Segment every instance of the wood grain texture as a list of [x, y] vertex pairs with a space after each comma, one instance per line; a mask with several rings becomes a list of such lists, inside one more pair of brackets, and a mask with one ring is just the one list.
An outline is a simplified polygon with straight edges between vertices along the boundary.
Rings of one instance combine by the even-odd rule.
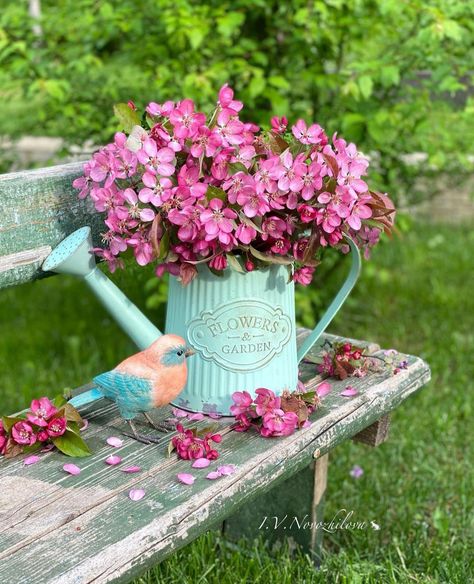
[[357, 434], [352, 439], [356, 442], [360, 442], [372, 447], [376, 447], [378, 446], [387, 440], [389, 435], [390, 419], [389, 415], [387, 414]]
[[324, 510], [328, 477], [328, 470], [329, 452], [316, 459], [314, 470], [314, 485], [312, 505], [311, 528], [311, 537], [310, 548], [314, 555], [316, 563], [319, 564], [322, 557], [322, 548], [324, 532], [321, 525], [324, 520]]
[[[82, 174], [83, 162], [55, 166], [48, 168], [0, 175], [0, 264], [3, 268], [0, 272], [0, 288], [15, 285], [45, 276], [39, 268], [42, 261], [27, 258], [35, 250], [43, 250], [47, 248], [53, 248], [70, 233], [81, 226], [88, 225], [92, 227], [95, 243], [99, 241], [98, 236], [103, 227], [101, 214], [96, 213], [90, 200], [78, 200], [77, 192], [72, 186], [72, 181]], [[22, 263], [15, 264], [15, 258]], [[26, 251], [26, 257], [21, 256]]]
[[[189, 462], [166, 457], [166, 448], [170, 436], [163, 436], [160, 444], [145, 446], [126, 438], [123, 447], [116, 451], [107, 446], [106, 437], [118, 434], [125, 426], [118, 416], [115, 406], [103, 399], [82, 410], [90, 425], [84, 434], [94, 453], [90, 458], [74, 461], [83, 469], [79, 476], [73, 477], [65, 474], [61, 467], [69, 460], [57, 453], [44, 454], [38, 464], [25, 467], [20, 459], [0, 463], [0, 581], [15, 584], [76, 584], [125, 582], [157, 563], [254, 499], [308, 466], [313, 458], [320, 458], [339, 443], [351, 437], [393, 409], [430, 379], [429, 367], [420, 359], [400, 354], [400, 358], [408, 361], [409, 367], [394, 377], [388, 369], [351, 382], [360, 392], [350, 399], [339, 395], [346, 383], [334, 380], [332, 391], [323, 399], [321, 407], [312, 415], [312, 425], [286, 438], [264, 440], [254, 432], [242, 433], [229, 432], [229, 418], [218, 420], [225, 435], [219, 449], [222, 456], [206, 470], [191, 469]], [[236, 473], [211, 482], [205, 479], [205, 474], [221, 464], [236, 464]], [[177, 472], [192, 472], [197, 478], [193, 486], [181, 485], [176, 478]], [[127, 495], [131, 487], [144, 487], [147, 496], [139, 502], [132, 502]], [[109, 467], [103, 460], [112, 452], [124, 458], [121, 466]], [[121, 472], [121, 467], [129, 464], [142, 466], [142, 473], [131, 475]], [[166, 418], [170, 411], [162, 410], [153, 413], [157, 420]], [[321, 379], [307, 377], [308, 384], [314, 387]], [[197, 425], [208, 425], [208, 419]]]

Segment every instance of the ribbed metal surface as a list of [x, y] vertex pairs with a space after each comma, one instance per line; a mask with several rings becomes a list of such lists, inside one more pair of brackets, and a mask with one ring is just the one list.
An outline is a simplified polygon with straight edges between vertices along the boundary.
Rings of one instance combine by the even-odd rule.
[[[205, 266], [199, 269], [199, 276], [184, 288], [174, 277], [170, 278], [166, 331], [181, 335], [189, 341], [199, 352], [188, 361], [188, 383], [175, 404], [192, 411], [208, 412], [213, 411], [226, 415], [232, 402], [230, 395], [235, 391], [247, 390], [252, 393], [259, 387], [267, 387], [280, 394], [285, 388], [295, 389], [297, 384], [297, 368], [294, 305], [294, 284], [288, 282], [288, 270], [283, 266], [273, 266], [267, 269], [244, 274], [228, 269], [223, 277], [215, 277]], [[223, 342], [225, 351], [248, 347], [250, 342], [255, 349], [271, 346], [271, 350], [257, 352], [252, 371], [239, 371], [253, 355], [222, 354]], [[246, 328], [219, 334], [204, 334], [208, 330], [217, 331], [216, 326], [234, 325], [238, 321], [263, 324], [263, 332], [259, 329]], [[199, 342], [210, 346], [210, 354], [192, 342], [203, 336]], [[199, 326], [206, 311], [212, 314], [211, 320]], [[254, 331], [262, 340], [255, 341], [231, 340], [251, 338]], [[255, 363], [262, 360], [267, 362], [255, 369]], [[279, 331], [272, 335], [272, 325]], [[192, 339], [188, 334], [192, 321], [191, 327]], [[215, 324], [220, 319], [224, 324]], [[265, 315], [270, 315], [267, 323]], [[253, 320], [245, 320], [246, 316]]]

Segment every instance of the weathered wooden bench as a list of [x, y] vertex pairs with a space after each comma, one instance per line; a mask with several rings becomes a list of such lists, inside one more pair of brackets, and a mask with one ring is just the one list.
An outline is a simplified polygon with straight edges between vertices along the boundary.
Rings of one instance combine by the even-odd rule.
[[[171, 436], [163, 435], [162, 443], [146, 446], [126, 438], [118, 453], [123, 459], [122, 465], [110, 467], [103, 460], [112, 452], [105, 439], [125, 428], [113, 403], [101, 400], [80, 410], [89, 423], [84, 435], [95, 454], [75, 462], [83, 469], [79, 476], [67, 476], [61, 468], [69, 460], [55, 452], [44, 454], [40, 464], [25, 467], [21, 459], [0, 462], [0, 582], [35, 584], [72, 584], [126, 582], [215, 526], [222, 525], [227, 537], [262, 535], [266, 538], [290, 537], [318, 554], [321, 545], [324, 497], [327, 477], [328, 454], [337, 444], [351, 438], [376, 446], [387, 437], [388, 413], [430, 380], [429, 366], [417, 357], [399, 354], [400, 360], [407, 360], [408, 367], [394, 376], [388, 368], [351, 381], [359, 394], [350, 398], [339, 395], [348, 382], [332, 381], [333, 388], [313, 415], [311, 425], [286, 438], [264, 439], [252, 432], [242, 434], [230, 431], [231, 419], [223, 418], [217, 421], [224, 438], [220, 446], [221, 457], [206, 470], [192, 469], [197, 481], [191, 486], [180, 484], [175, 476], [180, 472], [190, 472], [190, 463], [167, 456], [166, 447]], [[91, 225], [96, 236], [100, 229], [100, 219], [84, 203], [78, 201], [70, 183], [81, 171], [81, 164], [71, 164], [41, 170], [0, 176], [0, 288], [26, 282], [44, 276], [38, 268], [54, 246], [75, 229], [85, 224]], [[212, 481], [205, 478], [208, 471], [221, 464], [236, 464], [236, 473]], [[311, 364], [301, 366], [302, 379], [313, 388], [322, 381]], [[127, 496], [130, 488], [145, 488], [146, 498], [133, 502]], [[142, 472], [127, 475], [120, 469], [129, 464], [140, 465]], [[154, 412], [155, 419], [165, 419], [171, 415], [169, 408]], [[357, 341], [376, 355], [379, 346]], [[312, 351], [313, 357], [320, 351], [327, 334]], [[298, 333], [298, 343], [308, 333], [302, 329]], [[210, 423], [205, 420], [195, 424], [202, 426]]]

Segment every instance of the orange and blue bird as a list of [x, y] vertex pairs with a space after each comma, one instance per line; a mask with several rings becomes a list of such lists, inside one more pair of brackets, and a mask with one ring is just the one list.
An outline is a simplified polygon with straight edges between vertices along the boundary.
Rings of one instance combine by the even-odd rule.
[[165, 406], [175, 399], [184, 388], [187, 380], [187, 366], [186, 359], [195, 352], [192, 348], [188, 347], [184, 339], [174, 334], [167, 334], [161, 336], [146, 349], [125, 359], [112, 370], [94, 377], [93, 381], [96, 387], [73, 398], [69, 401], [75, 408], [104, 397], [114, 401], [122, 418], [128, 422], [136, 439], [145, 442], [149, 441], [147, 437], [138, 434], [133, 422], [137, 415], [142, 413], [150, 424], [158, 430], [164, 430], [164, 426], [154, 422], [148, 414], [150, 410]]

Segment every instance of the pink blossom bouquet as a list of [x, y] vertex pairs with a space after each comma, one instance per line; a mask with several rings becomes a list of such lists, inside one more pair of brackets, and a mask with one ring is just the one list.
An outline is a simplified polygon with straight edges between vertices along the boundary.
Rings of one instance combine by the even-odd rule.
[[287, 119], [273, 117], [270, 130], [262, 130], [254, 123], [241, 121], [242, 102], [235, 100], [233, 90], [226, 85], [220, 89], [216, 107], [208, 116], [195, 110], [195, 104], [189, 98], [179, 102], [149, 103], [141, 117], [133, 103], [116, 105], [115, 110], [125, 131], [116, 134], [113, 142], [100, 149], [84, 166], [84, 175], [73, 182], [81, 198], [90, 197], [97, 211], [104, 214], [103, 248], [96, 248], [95, 253], [107, 261], [112, 272], [123, 263], [121, 257], [130, 247], [138, 264], [143, 265], [155, 262], [157, 276], [169, 271], [187, 285], [197, 274], [197, 264], [205, 264], [217, 274], [229, 266], [240, 271], [251, 271], [274, 263], [293, 265], [292, 278], [303, 285], [309, 284], [326, 247], [335, 247], [345, 254], [348, 250], [347, 235], [366, 252], [377, 242], [382, 231], [390, 232], [393, 222], [394, 208], [388, 196], [370, 190], [364, 178], [369, 162], [355, 147], [335, 134], [330, 140], [318, 124], [308, 124], [300, 118], [289, 130]]
[[85, 456], [92, 454], [79, 434], [80, 429], [86, 424], [74, 407], [69, 404], [63, 396], [59, 396], [52, 402], [46, 397], [32, 400], [30, 408], [24, 415], [12, 416], [5, 416], [0, 419], [0, 455], [11, 458], [24, 453], [31, 453], [37, 451], [56, 447], [65, 454], [72, 456]]
[[234, 392], [232, 396], [233, 404], [230, 409], [236, 420], [236, 424], [232, 427], [235, 431], [244, 432], [253, 427], [257, 429], [262, 437], [277, 437], [290, 435], [298, 428], [308, 423], [308, 416], [321, 404], [316, 391], [306, 391], [303, 385], [304, 389], [291, 392], [285, 390], [281, 396], [276, 396], [272, 390], [265, 388], [256, 389], [254, 398], [246, 391]]

